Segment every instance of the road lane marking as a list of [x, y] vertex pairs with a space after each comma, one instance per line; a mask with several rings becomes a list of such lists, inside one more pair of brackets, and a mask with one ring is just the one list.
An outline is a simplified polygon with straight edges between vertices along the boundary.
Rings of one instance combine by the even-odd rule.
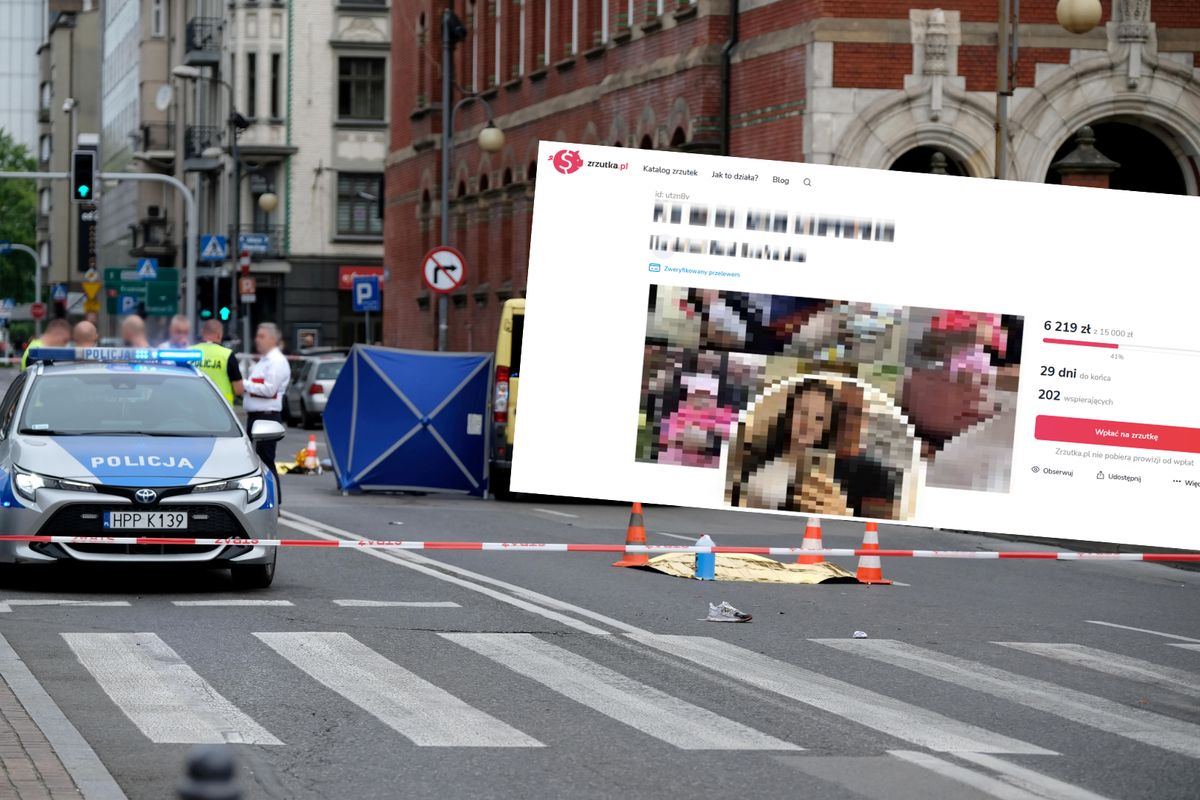
[[126, 601], [103, 601], [83, 600], [39, 598], [37, 599], [7, 599], [0, 601], [0, 613], [10, 613], [14, 607], [61, 606], [107, 607], [130, 607], [130, 603]]
[[989, 755], [977, 753], [956, 753], [955, 757], [975, 763], [1003, 776], [1004, 780], [1032, 792], [1040, 798], [1050, 798], [1054, 800], [1107, 800], [1103, 797], [1083, 788]]
[[544, 747], [542, 743], [471, 705], [391, 661], [344, 632], [261, 632], [253, 634], [285, 659], [323, 685], [351, 702], [419, 746], [456, 747]]
[[1001, 773], [1002, 778], [984, 774], [927, 753], [901, 750], [889, 750], [889, 755], [974, 789], [998, 800], [1106, 800], [1102, 797], [1028, 769], [1016, 767], [993, 757], [967, 753], [954, 754], [967, 760], [986, 759], [977, 763], [985, 764], [995, 771]]
[[938, 713], [716, 639], [688, 636], [630, 635], [632, 640], [699, 665], [706, 670], [803, 703], [909, 743], [940, 752], [981, 752], [1003, 754], [1056, 754], [1049, 750], [944, 716]]
[[1155, 664], [1151, 662], [1078, 644], [1055, 643], [996, 642], [996, 644], [1053, 659], [1062, 662], [1194, 697], [1200, 697], [1200, 676], [1188, 671]]
[[1139, 709], [1129, 708], [1104, 698], [1033, 678], [893, 640], [864, 640], [812, 639], [832, 648], [862, 656], [1021, 705], [1110, 733], [1193, 758], [1200, 758], [1200, 726]]
[[684, 750], [751, 750], [795, 751], [804, 749], [667, 694], [572, 652], [528, 634], [440, 633], [441, 637], [486, 657], [583, 705], [655, 738]]
[[105, 693], [149, 740], [156, 743], [239, 743], [273, 745], [283, 744], [220, 694], [154, 633], [62, 633], [63, 637], [80, 662], [92, 675]]
[[1200, 643], [1169, 643], [1169, 646], [1187, 650], [1200, 651]]
[[173, 605], [181, 607], [254, 607], [259, 606], [274, 607], [293, 606], [292, 602], [285, 600], [251, 599], [225, 599], [221, 600], [177, 600], [171, 601]]
[[535, 508], [532, 510], [555, 516], [573, 519], [579, 519], [578, 515], [542, 508]]
[[[405, 551], [388, 551], [364, 549], [362, 552], [452, 584], [468, 589], [553, 620], [585, 633], [607, 636], [610, 632], [561, 613], [565, 611], [587, 618], [624, 632], [648, 634], [650, 632], [607, 616], [528, 589], [441, 561]], [[281, 511], [280, 522], [310, 535], [329, 540], [361, 541], [367, 538], [287, 511]], [[488, 584], [513, 593], [507, 594], [480, 584]]]
[[650, 535], [658, 535], [689, 542], [694, 543], [701, 537], [698, 536], [690, 536], [664, 532], [660, 531], [653, 531]]
[[68, 719], [3, 636], [0, 636], [0, 676], [40, 730], [86, 800], [127, 800], [126, 796], [88, 743]]
[[1089, 623], [1109, 627], [1150, 634], [1162, 637], [1180, 640], [1195, 643], [1200, 643], [1200, 639], [1184, 636], [1153, 630], [1123, 625], [1104, 621], [1092, 620], [1085, 620]]
[[442, 608], [461, 608], [460, 604], [449, 601], [395, 601], [360, 599], [336, 599], [332, 601], [335, 605], [346, 607], [363, 607], [367, 608], [384, 607]]

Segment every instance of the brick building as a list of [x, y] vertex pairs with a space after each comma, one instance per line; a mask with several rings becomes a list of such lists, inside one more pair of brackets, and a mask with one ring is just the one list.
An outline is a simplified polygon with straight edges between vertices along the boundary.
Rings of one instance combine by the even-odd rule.
[[[948, 0], [940, 6], [899, 0], [565, 0], [394, 0], [390, 146], [386, 169], [385, 260], [392, 272], [385, 293], [385, 341], [392, 346], [434, 348], [437, 304], [420, 281], [419, 259], [439, 238], [441, 12], [449, 4], [468, 30], [455, 52], [455, 76], [462, 89], [482, 93], [507, 137], [503, 152], [486, 154], [474, 143], [487, 114], [481, 103], [467, 103], [456, 117], [449, 186], [451, 243], [465, 253], [471, 273], [450, 304], [450, 349], [491, 349], [503, 299], [521, 295], [524, 287], [539, 138], [646, 148], [674, 148], [707, 153], [992, 177], [995, 169], [995, 121], [998, 24], [996, 0]], [[1057, 25], [1054, 0], [1022, 1], [1007, 147], [1008, 178], [1105, 184], [1121, 188], [1200, 195], [1200, 4], [1194, 0], [1103, 0], [1103, 22], [1088, 34], [1073, 35]], [[1092, 147], [1076, 135], [1086, 124], [1096, 139]]]

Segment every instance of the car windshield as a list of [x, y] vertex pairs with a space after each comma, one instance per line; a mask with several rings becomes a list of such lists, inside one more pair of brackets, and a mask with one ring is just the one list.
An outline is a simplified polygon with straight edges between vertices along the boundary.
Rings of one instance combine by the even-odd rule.
[[343, 361], [323, 361], [318, 364], [315, 380], [336, 380], [345, 362]]
[[240, 436], [241, 432], [228, 406], [208, 383], [193, 376], [156, 372], [113, 371], [102, 373], [49, 374], [40, 376], [33, 384], [21, 416], [20, 431], [27, 434], [60, 435], [148, 435], [171, 436]]

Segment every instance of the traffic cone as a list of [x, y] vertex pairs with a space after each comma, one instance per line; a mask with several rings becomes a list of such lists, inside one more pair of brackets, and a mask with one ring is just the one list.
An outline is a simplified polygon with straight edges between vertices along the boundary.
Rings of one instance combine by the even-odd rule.
[[315, 435], [309, 435], [304, 464], [304, 470], [311, 472], [320, 472], [320, 466], [317, 457], [317, 453]]
[[[632, 506], [631, 515], [627, 531], [626, 545], [646, 545], [646, 536], [642, 506], [640, 502], [634, 502]], [[636, 554], [627, 553], [612, 566], [621, 567], [646, 566], [649, 562], [649, 555], [644, 553]]]
[[[856, 572], [856, 577], [860, 583], [871, 584], [889, 585], [893, 582], [882, 577], [881, 560], [878, 555], [861, 555]], [[867, 522], [862, 549], [870, 551], [879, 551], [877, 524], [873, 522]]]
[[[821, 524], [819, 518], [809, 516], [801, 548], [803, 550], [818, 550], [823, 548], [821, 533]], [[824, 557], [819, 555], [802, 555], [797, 558], [796, 564], [818, 564], [825, 561]]]

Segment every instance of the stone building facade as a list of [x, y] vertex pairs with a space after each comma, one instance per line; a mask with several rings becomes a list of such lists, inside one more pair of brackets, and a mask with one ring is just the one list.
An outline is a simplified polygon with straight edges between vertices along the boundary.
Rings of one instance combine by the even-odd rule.
[[[385, 343], [428, 349], [436, 344], [436, 303], [420, 281], [420, 258], [439, 238], [441, 9], [450, 5], [468, 30], [455, 52], [454, 73], [462, 92], [478, 92], [507, 136], [503, 152], [484, 154], [474, 142], [487, 117], [482, 102], [467, 103], [456, 116], [449, 191], [451, 242], [468, 258], [469, 278], [449, 304], [450, 349], [491, 349], [502, 302], [524, 290], [538, 141], [545, 139], [914, 171], [939, 171], [987, 179], [995, 174], [998, 21], [995, 0], [960, 0], [928, 5], [894, 0], [569, 0], [416, 0], [393, 3], [392, 126], [386, 172], [385, 259], [391, 274], [385, 293]], [[1200, 195], [1200, 4], [1190, 0], [1104, 0], [1102, 24], [1087, 34], [1070, 34], [1056, 23], [1055, 0], [1021, 2], [1007, 140], [1008, 178], [1043, 182], [1090, 182], [1054, 166], [1078, 149], [1077, 133], [1087, 125], [1107, 168], [1101, 186]]]

